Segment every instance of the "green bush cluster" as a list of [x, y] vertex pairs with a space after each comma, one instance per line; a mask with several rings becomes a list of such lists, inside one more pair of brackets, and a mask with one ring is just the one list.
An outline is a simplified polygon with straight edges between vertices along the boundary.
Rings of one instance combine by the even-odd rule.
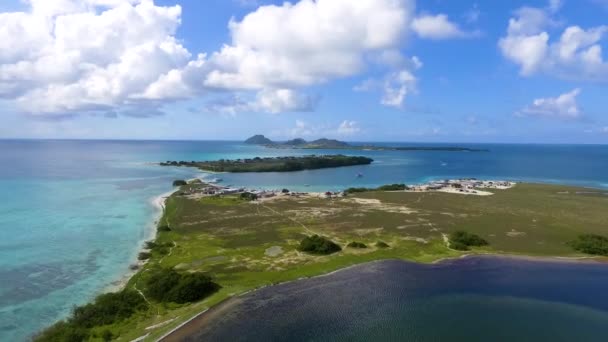
[[244, 192], [240, 194], [240, 198], [243, 200], [250, 201], [254, 201], [258, 199], [258, 195], [255, 194], [250, 192]]
[[572, 248], [580, 252], [588, 254], [595, 255], [608, 256], [608, 238], [606, 237], [594, 234], [584, 234], [578, 236], [577, 239], [568, 243]]
[[187, 185], [187, 182], [184, 180], [174, 180], [172, 184], [173, 184], [174, 187]]
[[202, 273], [179, 273], [172, 269], [158, 269], [153, 272], [146, 282], [146, 295], [155, 300], [161, 302], [187, 303], [197, 301], [206, 297], [220, 289], [220, 286], [212, 281], [211, 277]]
[[[92, 303], [77, 307], [73, 311], [71, 317], [52, 326], [44, 331], [34, 339], [37, 341], [82, 341], [88, 339], [91, 334], [91, 328], [98, 326], [109, 325], [128, 318], [138, 311], [147, 309], [148, 305], [140, 294], [133, 290], [124, 290], [117, 293], [109, 293], [98, 296]], [[105, 330], [101, 339], [106, 339], [110, 335]]]
[[143, 260], [147, 260], [151, 257], [151, 253], [149, 252], [140, 252], [138, 255], [138, 260], [143, 261]]
[[171, 231], [171, 228], [167, 225], [162, 225], [157, 228], [157, 232], [161, 233], [162, 232], [167, 232]]
[[309, 253], [314, 254], [322, 255], [326, 255], [341, 251], [341, 247], [337, 244], [330, 240], [324, 237], [317, 235], [313, 235], [304, 238], [300, 243], [297, 249], [300, 251]]
[[348, 244], [347, 247], [354, 248], [368, 248], [366, 247], [368, 246], [361, 242], [357, 242], [353, 241]]
[[373, 190], [368, 188], [362, 187], [352, 187], [347, 189], [344, 192], [347, 194], [357, 193], [361, 193], [371, 191]]
[[384, 185], [376, 188], [354, 187], [349, 188], [345, 190], [345, 194], [359, 193], [373, 191], [398, 191], [407, 190], [408, 186], [404, 184], [387, 184], [389, 185]]
[[479, 236], [475, 234], [470, 233], [463, 231], [455, 231], [449, 235], [449, 239], [450, 247], [453, 249], [465, 251], [470, 249], [471, 246], [477, 247], [484, 246], [488, 245], [488, 242]]
[[161, 255], [165, 255], [169, 253], [170, 248], [174, 246], [172, 242], [167, 242], [161, 243], [153, 241], [147, 241], [145, 245], [145, 248], [150, 250]]
[[382, 241], [378, 241], [376, 244], [376, 247], [379, 248], [389, 248], [390, 246], [386, 243]]
[[406, 190], [407, 188], [408, 187], [404, 184], [391, 184], [389, 185], [384, 185], [377, 188], [378, 191], [397, 191]]

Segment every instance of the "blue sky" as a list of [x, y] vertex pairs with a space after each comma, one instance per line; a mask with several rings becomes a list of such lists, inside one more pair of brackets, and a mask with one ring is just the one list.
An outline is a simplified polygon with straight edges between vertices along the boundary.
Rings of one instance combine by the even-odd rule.
[[24, 2], [13, 0], [0, 3], [0, 138], [227, 139], [241, 139], [259, 132], [276, 139], [328, 137], [354, 141], [608, 143], [608, 115], [606, 107], [608, 63], [602, 53], [608, 46], [608, 0], [521, 1], [307, 0], [285, 3], [281, 1], [229, 0], [32, 0]]

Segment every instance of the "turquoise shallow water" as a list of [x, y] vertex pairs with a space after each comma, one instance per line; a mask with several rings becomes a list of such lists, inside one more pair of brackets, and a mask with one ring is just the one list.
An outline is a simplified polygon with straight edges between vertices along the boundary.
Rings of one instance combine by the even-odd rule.
[[[84, 303], [122, 278], [135, 258], [139, 246], [149, 236], [156, 210], [150, 201], [155, 197], [170, 190], [172, 179], [196, 176], [214, 178], [191, 169], [163, 168], [151, 163], [168, 160], [195, 160], [283, 155], [308, 154], [312, 151], [277, 150], [231, 142], [187, 142], [61, 141], [0, 141], [0, 279], [0, 341], [22, 341], [41, 328], [67, 315], [73, 306]], [[373, 186], [396, 182], [419, 183], [430, 179], [460, 177], [499, 178], [572, 184], [607, 188], [608, 180], [608, 146], [480, 145], [463, 145], [466, 147], [488, 148], [491, 152], [483, 153], [356, 151], [351, 154], [372, 156], [376, 162], [368, 166], [286, 173], [220, 175], [227, 184], [255, 187], [278, 188], [286, 187], [302, 190], [338, 190], [350, 186]], [[333, 153], [346, 151], [314, 151], [320, 153]], [[362, 173], [364, 177], [356, 178], [357, 173]]]

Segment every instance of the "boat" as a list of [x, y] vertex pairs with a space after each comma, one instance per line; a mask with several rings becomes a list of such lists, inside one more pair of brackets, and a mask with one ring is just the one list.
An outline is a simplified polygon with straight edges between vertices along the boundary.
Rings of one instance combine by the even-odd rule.
[[362, 178], [363, 176], [363, 174], [362, 173], [358, 173], [356, 177], [358, 178]]

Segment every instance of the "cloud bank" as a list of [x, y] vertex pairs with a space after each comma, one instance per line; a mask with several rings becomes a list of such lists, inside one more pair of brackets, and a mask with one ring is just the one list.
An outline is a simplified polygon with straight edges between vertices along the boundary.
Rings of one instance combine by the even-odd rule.
[[516, 112], [516, 116], [524, 116], [548, 118], [569, 119], [579, 119], [583, 114], [577, 103], [577, 96], [580, 94], [581, 90], [577, 88], [569, 92], [560, 95], [556, 97], [542, 98], [535, 99], [532, 104], [525, 107], [521, 111]]
[[608, 30], [608, 26], [597, 26], [584, 29], [576, 25], [566, 27], [556, 40], [551, 38], [550, 29], [558, 27], [560, 23], [553, 18], [555, 14], [561, 7], [561, 1], [551, 1], [547, 8], [524, 7], [517, 10], [509, 21], [506, 35], [499, 40], [498, 45], [504, 57], [519, 66], [521, 76], [529, 76], [541, 73], [560, 78], [581, 81], [597, 81], [604, 82], [608, 81], [608, 63], [603, 56], [601, 42], [605, 37]]

